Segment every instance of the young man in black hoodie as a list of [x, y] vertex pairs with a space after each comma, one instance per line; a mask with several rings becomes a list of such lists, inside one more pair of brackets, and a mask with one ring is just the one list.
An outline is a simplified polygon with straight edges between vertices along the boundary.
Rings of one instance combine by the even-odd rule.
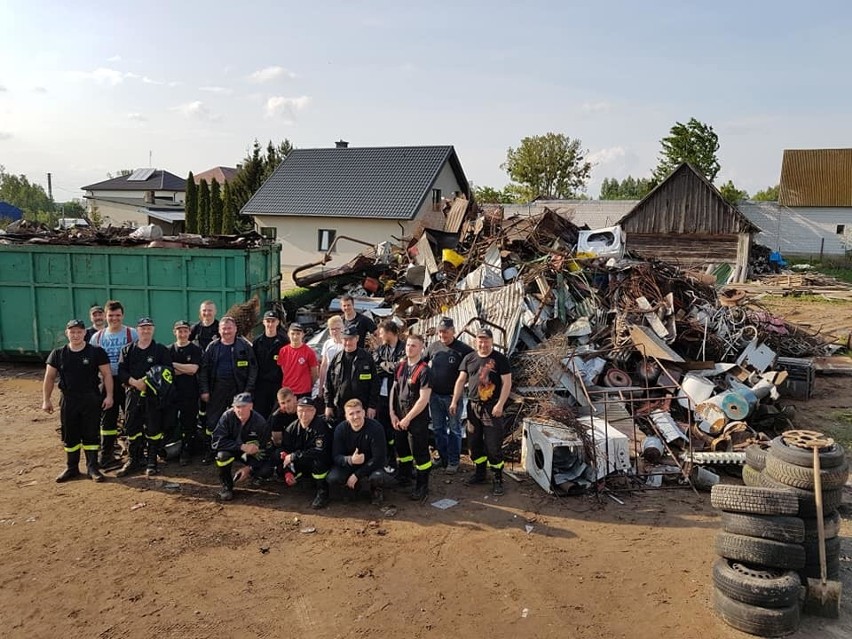
[[344, 408], [345, 420], [340, 422], [335, 428], [332, 449], [333, 467], [328, 476], [328, 484], [344, 486], [344, 490], [359, 491], [364, 486], [369, 487], [373, 505], [383, 504], [383, 488], [393, 480], [384, 470], [386, 459], [386, 443], [383, 427], [375, 420], [367, 417], [362, 402], [356, 398], [345, 402]]

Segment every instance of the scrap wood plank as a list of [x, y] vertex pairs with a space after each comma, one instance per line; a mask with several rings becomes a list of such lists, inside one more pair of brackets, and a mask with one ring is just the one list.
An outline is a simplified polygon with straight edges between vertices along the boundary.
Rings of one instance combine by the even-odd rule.
[[843, 375], [847, 375], [852, 374], [852, 357], [844, 356], [829, 356], [825, 357], [817, 357], [813, 359], [815, 368], [817, 374], [826, 375], [834, 374]]
[[679, 354], [672, 349], [655, 334], [646, 327], [633, 324], [629, 327], [631, 339], [638, 350], [645, 355], [666, 361], [682, 363], [686, 361]]

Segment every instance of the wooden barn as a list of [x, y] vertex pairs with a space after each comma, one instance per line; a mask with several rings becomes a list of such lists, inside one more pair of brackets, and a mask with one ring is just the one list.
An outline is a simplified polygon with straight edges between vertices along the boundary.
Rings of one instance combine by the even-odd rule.
[[753, 234], [760, 232], [759, 228], [751, 222], [733, 205], [726, 202], [717, 189], [704, 176], [688, 163], [683, 163], [618, 222], [627, 235], [627, 249], [645, 257], [652, 257], [678, 264], [684, 268], [701, 268], [715, 273], [718, 281], [743, 282], [748, 276], [748, 262]]

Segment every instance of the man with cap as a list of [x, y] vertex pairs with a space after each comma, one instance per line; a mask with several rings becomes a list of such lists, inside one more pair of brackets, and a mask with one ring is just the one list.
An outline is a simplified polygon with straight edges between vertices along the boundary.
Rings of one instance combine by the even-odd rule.
[[469, 406], [468, 411], [468, 436], [470, 456], [475, 466], [475, 472], [468, 484], [484, 483], [486, 479], [486, 463], [493, 471], [492, 490], [495, 495], [502, 495], [504, 491], [502, 476], [503, 465], [502, 444], [505, 431], [504, 410], [511, 391], [512, 377], [508, 358], [493, 349], [493, 335], [490, 329], [481, 327], [476, 336], [476, 350], [463, 358], [460, 364], [460, 371], [450, 406], [450, 413], [455, 415], [466, 384], [468, 387]]
[[98, 331], [106, 327], [106, 322], [104, 308], [99, 305], [93, 305], [89, 311], [89, 315], [91, 323], [90, 327], [86, 329], [85, 337], [85, 341], [89, 342], [90, 338]]
[[280, 321], [275, 311], [266, 311], [263, 316], [263, 322], [264, 332], [253, 340], [252, 346], [258, 365], [258, 374], [254, 394], [254, 410], [259, 413], [267, 420], [276, 405], [276, 393], [282, 386], [282, 372], [278, 362], [279, 352], [284, 345], [288, 343], [288, 339], [280, 330]]
[[344, 405], [351, 399], [358, 399], [366, 409], [366, 416], [371, 419], [375, 419], [380, 387], [374, 360], [366, 350], [358, 347], [358, 330], [353, 326], [345, 326], [343, 333], [343, 350], [337, 353], [330, 363], [324, 388], [325, 416], [329, 419], [344, 419]]
[[240, 393], [252, 393], [255, 387], [258, 369], [257, 362], [250, 342], [237, 335], [236, 321], [231, 316], [223, 316], [219, 321], [219, 330], [220, 336], [212, 341], [204, 352], [199, 380], [199, 387], [202, 401], [207, 403], [206, 413], [205, 450], [201, 463], [206, 465], [212, 461], [213, 453], [210, 444], [213, 430], [224, 412], [230, 406], [234, 396]]
[[203, 354], [201, 348], [189, 339], [191, 327], [188, 321], [180, 320], [174, 323], [173, 331], [176, 341], [168, 347], [175, 373], [174, 387], [176, 400], [169, 411], [166, 424], [171, 433], [179, 432], [181, 444], [180, 465], [185, 466], [190, 462], [192, 448], [194, 444], [197, 427], [197, 418], [199, 397], [198, 374]]
[[304, 330], [300, 323], [292, 322], [289, 327], [288, 332], [289, 344], [284, 345], [278, 352], [278, 364], [282, 372], [282, 387], [290, 388], [298, 398], [311, 396], [314, 384], [318, 377], [319, 363], [316, 354], [312, 348], [304, 343]]
[[390, 483], [391, 477], [383, 470], [386, 463], [386, 443], [383, 427], [375, 420], [367, 417], [361, 401], [357, 399], [349, 399], [344, 406], [344, 420], [335, 427], [332, 447], [333, 465], [328, 477], [329, 484], [343, 486], [350, 491], [360, 491], [364, 485], [369, 488], [373, 504], [380, 506], [383, 502], [383, 488]]
[[110, 408], [104, 410], [101, 416], [100, 430], [101, 444], [99, 463], [100, 468], [105, 470], [121, 464], [114, 456], [114, 450], [118, 432], [119, 411], [124, 411], [126, 404], [126, 400], [124, 388], [118, 377], [118, 365], [122, 348], [136, 340], [138, 336], [136, 330], [123, 324], [124, 314], [123, 304], [116, 300], [110, 300], [105, 303], [107, 326], [99, 330], [90, 337], [89, 342], [104, 349], [110, 361], [110, 366], [113, 379], [113, 402]]
[[146, 477], [158, 474], [157, 457], [163, 442], [165, 417], [169, 407], [168, 398], [173, 396], [173, 373], [171, 356], [167, 347], [154, 341], [154, 321], [148, 317], [142, 317], [137, 322], [138, 339], [122, 349], [119, 364], [118, 376], [126, 391], [125, 430], [129, 447], [128, 461], [116, 473], [116, 477], [124, 477], [145, 467]]
[[301, 476], [309, 474], [316, 484], [317, 491], [311, 507], [315, 509], [325, 508], [329, 500], [329, 491], [327, 477], [332, 464], [332, 447], [333, 433], [326, 420], [318, 414], [313, 400], [307, 397], [303, 397], [298, 400], [296, 411], [297, 417], [284, 431], [278, 455], [283, 468], [282, 475], [288, 485], [294, 485]]
[[375, 322], [361, 313], [355, 310], [354, 298], [350, 294], [346, 294], [340, 297], [340, 303], [345, 327], [354, 327], [358, 335], [358, 341], [357, 346], [360, 348], [366, 348], [366, 340], [367, 336], [374, 336], [377, 330]]
[[[60, 432], [66, 455], [66, 469], [56, 478], [56, 482], [64, 482], [79, 475], [80, 450], [84, 451], [88, 478], [100, 483], [104, 478], [98, 469], [97, 458], [99, 447], [99, 426], [100, 411], [110, 408], [113, 400], [112, 376], [109, 365], [109, 358], [104, 350], [85, 342], [86, 327], [82, 320], [75, 319], [67, 322], [65, 332], [68, 344], [51, 352], [47, 359], [43, 388], [42, 410], [50, 414], [54, 409], [51, 396], [57, 377], [62, 395], [60, 402]], [[99, 386], [102, 377], [106, 396], [101, 398]]]
[[449, 410], [462, 359], [468, 354], [474, 352], [472, 348], [455, 337], [455, 328], [453, 318], [443, 316], [438, 327], [438, 339], [429, 344], [426, 350], [424, 359], [429, 362], [432, 388], [429, 405], [432, 423], [431, 427], [435, 440], [435, 446], [440, 456], [440, 463], [448, 474], [454, 474], [458, 471], [462, 441], [461, 423], [458, 414], [451, 414]]
[[[392, 472], [396, 466], [395, 431], [391, 422], [389, 401], [390, 391], [394, 381], [394, 374], [399, 363], [405, 356], [405, 342], [399, 338], [400, 327], [394, 320], [390, 319], [382, 322], [379, 328], [379, 337], [381, 344], [373, 353], [379, 378], [380, 388], [376, 416], [376, 420], [380, 422], [384, 428], [388, 446], [388, 471]], [[410, 477], [401, 477], [400, 481], [404, 484], [406, 479], [410, 482]]]
[[[261, 415], [253, 410], [253, 402], [251, 394], [244, 392], [236, 395], [232, 401], [232, 407], [223, 413], [213, 430], [212, 445], [222, 489], [218, 495], [221, 501], [229, 501], [233, 499], [234, 483], [246, 480], [250, 478], [267, 479], [271, 477], [274, 469], [274, 461], [268, 451], [269, 433], [266, 422]], [[241, 465], [235, 472], [234, 468], [236, 461]]]

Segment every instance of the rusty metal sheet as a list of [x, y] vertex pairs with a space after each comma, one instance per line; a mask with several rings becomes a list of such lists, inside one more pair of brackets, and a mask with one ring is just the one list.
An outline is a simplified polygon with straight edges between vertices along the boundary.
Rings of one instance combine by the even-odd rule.
[[629, 327], [631, 339], [638, 350], [646, 356], [653, 357], [666, 361], [683, 363], [685, 360], [662, 340], [653, 333], [648, 327], [635, 325]]

